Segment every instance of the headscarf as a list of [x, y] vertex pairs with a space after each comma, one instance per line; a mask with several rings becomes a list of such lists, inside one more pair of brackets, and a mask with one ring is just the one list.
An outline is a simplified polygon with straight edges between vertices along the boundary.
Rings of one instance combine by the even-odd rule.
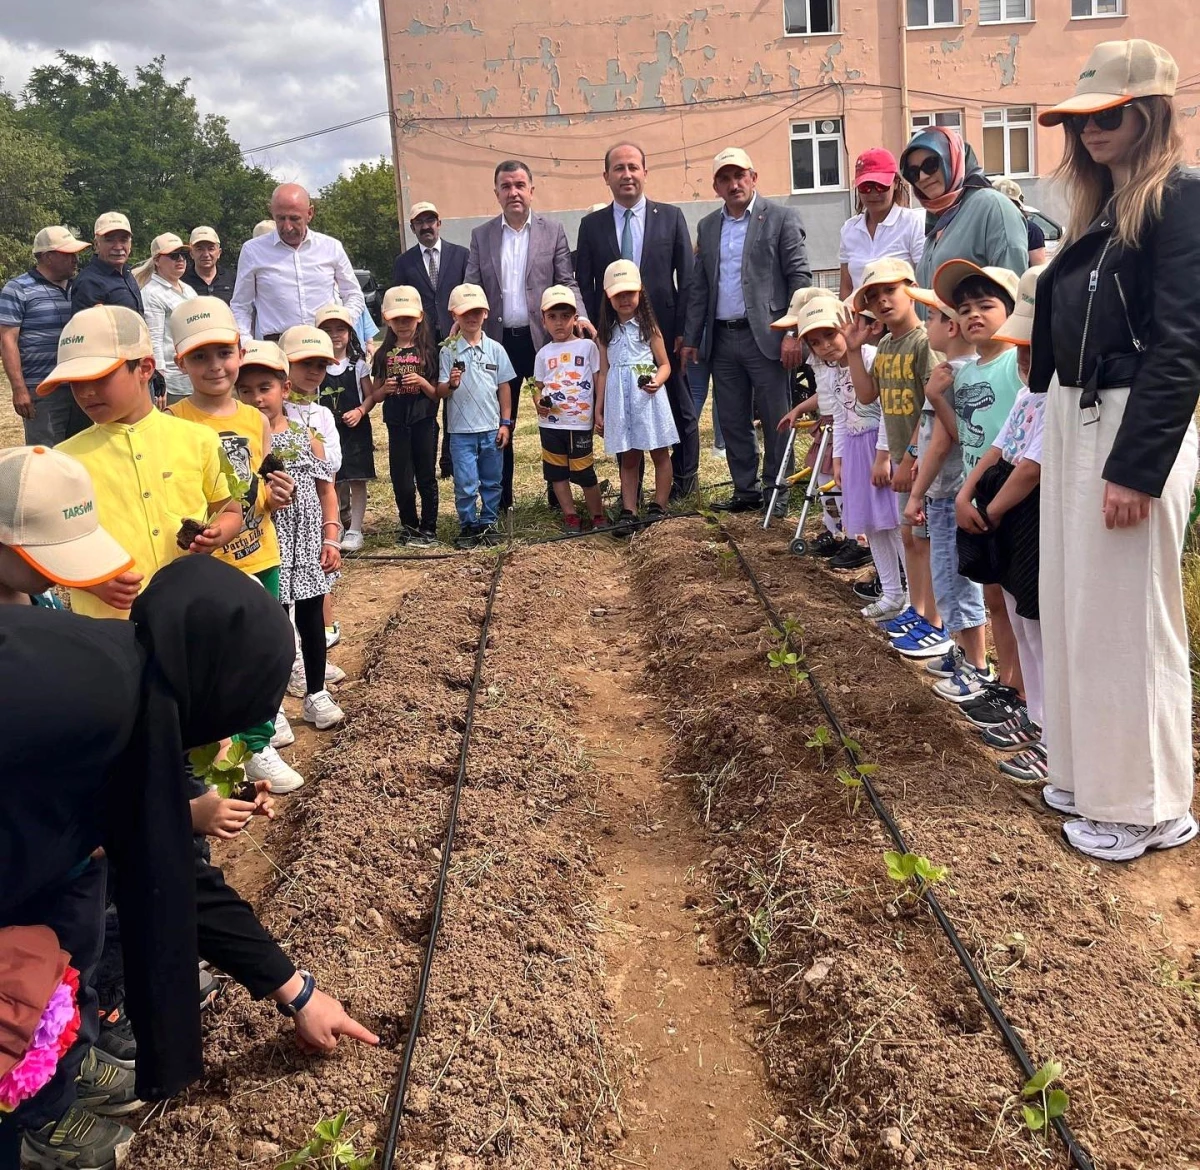
[[282, 607], [257, 581], [212, 557], [182, 557], [159, 571], [133, 606], [130, 623], [146, 659], [138, 723], [128, 746], [111, 771], [107, 805], [112, 812], [105, 843], [115, 863], [117, 903], [125, 962], [126, 1004], [138, 1044], [136, 1091], [143, 1100], [173, 1096], [202, 1073], [200, 1023], [195, 1000], [197, 953], [194, 859], [184, 753], [273, 717], [284, 694], [294, 654], [294, 635]]
[[928, 224], [931, 233], [940, 233], [946, 229], [955, 216], [966, 193], [972, 188], [989, 188], [990, 184], [984, 175], [971, 148], [956, 130], [944, 127], [933, 127], [921, 131], [912, 138], [901, 155], [900, 163], [901, 173], [907, 167], [912, 153], [917, 150], [930, 151], [939, 159], [945, 188], [942, 194], [932, 199], [926, 198], [916, 184], [910, 184], [916, 198], [929, 213]]

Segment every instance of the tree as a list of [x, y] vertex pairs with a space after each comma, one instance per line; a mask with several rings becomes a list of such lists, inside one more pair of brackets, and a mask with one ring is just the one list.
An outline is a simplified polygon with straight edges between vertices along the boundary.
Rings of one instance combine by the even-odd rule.
[[26, 128], [60, 143], [66, 159], [64, 215], [87, 235], [96, 216], [106, 210], [120, 210], [129, 216], [133, 230], [135, 256], [147, 254], [150, 238], [166, 230], [184, 235], [201, 222], [216, 228], [231, 259], [266, 212], [274, 180], [262, 169], [246, 165], [223, 117], [199, 115], [186, 77], [174, 83], [165, 77], [163, 56], [136, 70], [132, 83], [114, 64], [59, 51], [57, 64], [33, 69], [15, 116]]
[[53, 142], [38, 134], [18, 127], [11, 102], [0, 93], [0, 257], [0, 282], [28, 267], [32, 260], [31, 247], [34, 235], [43, 227], [63, 222], [63, 182], [67, 167], [61, 152]]
[[360, 164], [347, 175], [340, 176], [320, 191], [314, 217], [314, 227], [340, 239], [356, 267], [368, 267], [382, 287], [388, 287], [394, 258], [401, 246], [397, 219], [394, 169], [391, 162], [381, 157], [377, 162]]

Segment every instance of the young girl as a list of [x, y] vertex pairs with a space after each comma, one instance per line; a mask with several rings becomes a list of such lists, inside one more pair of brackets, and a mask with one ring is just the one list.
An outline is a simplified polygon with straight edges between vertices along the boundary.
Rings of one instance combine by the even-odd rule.
[[367, 502], [367, 481], [375, 478], [372, 427], [369, 419], [371, 383], [368, 365], [362, 345], [354, 329], [350, 313], [341, 305], [329, 304], [317, 310], [314, 324], [330, 335], [336, 361], [327, 368], [317, 399], [333, 413], [342, 447], [342, 465], [335, 475], [341, 522], [346, 530], [341, 544], [344, 551], [359, 551], [363, 544], [363, 525]]
[[606, 451], [619, 457], [622, 506], [616, 528], [618, 533], [628, 534], [637, 522], [637, 493], [642, 452], [649, 452], [655, 468], [655, 498], [646, 511], [648, 520], [664, 518], [672, 483], [672, 468], [669, 448], [679, 440], [667, 395], [657, 393], [672, 374], [663, 339], [648, 298], [642, 296], [642, 282], [638, 268], [627, 259], [610, 263], [604, 275], [605, 298], [601, 305], [599, 329], [600, 367], [596, 385], [594, 415], [596, 432], [604, 437]]
[[285, 405], [290, 392], [289, 364], [279, 347], [267, 341], [248, 344], [236, 385], [240, 399], [263, 413], [270, 427], [272, 452], [281, 459], [295, 484], [292, 506], [276, 514], [276, 527], [280, 548], [279, 596], [284, 605], [294, 604], [294, 623], [299, 636], [305, 679], [303, 718], [323, 731], [342, 722], [345, 716], [326, 689], [326, 644], [322, 605], [330, 587], [328, 575], [340, 569], [338, 505], [331, 471], [325, 459], [324, 445], [316, 435], [285, 416]]
[[[427, 547], [437, 543], [438, 489], [436, 473], [438, 436], [437, 403], [438, 360], [429, 326], [425, 319], [419, 292], [413, 286], [401, 285], [388, 289], [381, 308], [386, 328], [372, 365], [372, 403], [382, 401], [383, 418], [387, 429], [391, 480], [400, 523], [396, 543]], [[419, 491], [421, 507], [419, 519], [415, 500]]]

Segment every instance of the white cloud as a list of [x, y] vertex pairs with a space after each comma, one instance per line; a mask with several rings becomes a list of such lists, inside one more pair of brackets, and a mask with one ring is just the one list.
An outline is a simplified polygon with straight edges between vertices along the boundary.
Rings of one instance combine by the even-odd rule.
[[[126, 73], [162, 54], [168, 78], [189, 77], [200, 112], [226, 116], [233, 137], [248, 149], [386, 110], [387, 105], [378, 4], [369, 0], [204, 0], [187, 15], [175, 0], [109, 0], [103, 5], [84, 5], [75, 0], [40, 0], [9, 6], [0, 37], [0, 77], [6, 90], [18, 94], [34, 67], [53, 63], [58, 49], [111, 61]], [[381, 117], [353, 127], [256, 153], [248, 157], [283, 181], [299, 181], [315, 191], [353, 164], [391, 154], [387, 117]]]

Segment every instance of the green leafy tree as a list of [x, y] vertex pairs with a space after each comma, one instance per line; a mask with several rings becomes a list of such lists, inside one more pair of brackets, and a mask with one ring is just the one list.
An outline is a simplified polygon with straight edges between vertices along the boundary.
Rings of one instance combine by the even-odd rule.
[[398, 225], [394, 169], [391, 162], [381, 157], [377, 162], [360, 164], [320, 190], [313, 223], [321, 231], [339, 238], [355, 266], [370, 269], [382, 288], [388, 286], [394, 258], [402, 248]]
[[42, 228], [63, 221], [63, 183], [67, 168], [60, 149], [44, 135], [20, 127], [11, 99], [0, 93], [0, 280], [5, 280], [28, 267], [32, 262], [31, 246], [34, 235]]

